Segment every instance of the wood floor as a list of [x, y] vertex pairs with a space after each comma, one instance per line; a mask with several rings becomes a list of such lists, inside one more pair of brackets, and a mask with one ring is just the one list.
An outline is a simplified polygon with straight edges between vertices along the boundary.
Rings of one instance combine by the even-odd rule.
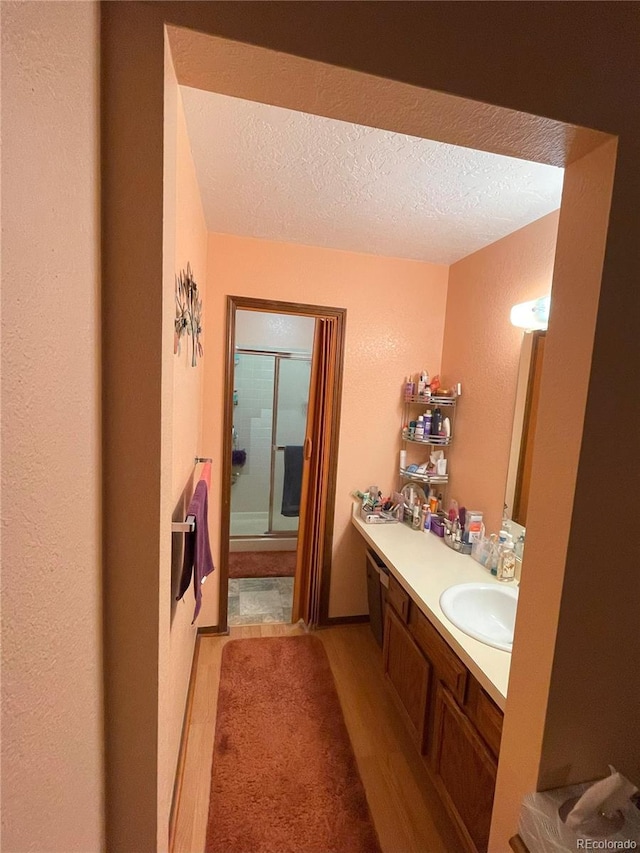
[[[381, 654], [368, 625], [349, 625], [323, 629], [317, 632], [327, 651], [360, 772], [383, 853], [457, 853], [460, 843], [397, 712], [384, 679]], [[183, 780], [177, 803], [172, 848], [173, 853], [200, 853], [204, 850], [221, 653], [224, 644], [231, 639], [297, 634], [303, 631], [297, 626], [282, 623], [232, 628], [229, 637], [201, 636], [198, 641], [195, 685], [184, 765]]]

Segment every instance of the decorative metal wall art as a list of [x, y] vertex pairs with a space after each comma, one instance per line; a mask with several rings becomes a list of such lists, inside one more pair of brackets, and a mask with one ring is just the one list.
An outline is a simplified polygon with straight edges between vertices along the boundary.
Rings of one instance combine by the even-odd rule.
[[197, 356], [202, 357], [203, 349], [200, 339], [202, 328], [202, 300], [199, 294], [197, 284], [194, 279], [189, 262], [186, 269], [182, 271], [176, 276], [175, 294], [176, 312], [174, 334], [174, 354], [180, 354], [180, 341], [185, 333], [192, 338], [192, 355], [191, 364], [194, 368], [197, 364]]

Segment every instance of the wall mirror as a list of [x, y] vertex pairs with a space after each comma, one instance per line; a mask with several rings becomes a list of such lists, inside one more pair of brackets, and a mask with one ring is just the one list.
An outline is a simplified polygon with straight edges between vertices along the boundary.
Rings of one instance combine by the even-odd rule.
[[516, 523], [526, 527], [529, 492], [540, 384], [546, 336], [546, 331], [534, 331], [524, 333], [519, 366], [510, 454], [505, 495], [506, 514]]

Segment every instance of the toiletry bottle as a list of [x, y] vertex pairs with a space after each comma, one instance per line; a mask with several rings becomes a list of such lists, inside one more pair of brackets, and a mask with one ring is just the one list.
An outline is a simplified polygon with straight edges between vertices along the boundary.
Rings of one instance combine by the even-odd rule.
[[431, 512], [428, 503], [423, 504], [423, 529], [425, 532], [429, 532], [431, 528]]
[[485, 541], [485, 545], [481, 550], [479, 556], [479, 562], [489, 570], [493, 552], [498, 540], [497, 534], [493, 533]]
[[423, 417], [425, 438], [431, 435], [431, 430], [432, 414], [430, 409], [427, 409]]
[[448, 506], [447, 516], [452, 523], [458, 516], [459, 506], [457, 500], [451, 499], [449, 502], [449, 508]]
[[462, 547], [462, 533], [461, 526], [459, 518], [455, 517], [457, 518], [452, 522], [451, 535], [452, 545], [455, 550], [460, 551]]
[[424, 419], [422, 415], [419, 415], [416, 423], [415, 434], [415, 440], [424, 440], [425, 435], [424, 432]]
[[407, 463], [407, 451], [403, 449], [403, 450], [400, 451], [400, 469], [402, 470], [406, 469]]
[[405, 383], [405, 400], [409, 400], [412, 398], [414, 391], [414, 386], [411, 375], [407, 375]]
[[437, 406], [432, 412], [431, 425], [430, 435], [434, 436], [439, 436], [442, 424], [442, 418], [441, 409]]
[[497, 576], [498, 567], [500, 563], [503, 547], [507, 539], [508, 534], [501, 530], [497, 541], [494, 545], [487, 561], [487, 566], [493, 576]]
[[480, 531], [478, 535], [473, 537], [468, 533], [468, 539], [471, 544], [471, 554], [474, 559], [481, 563], [483, 562], [483, 556], [486, 562], [486, 548], [488, 540], [484, 536], [485, 531], [484, 524], [480, 521]]
[[516, 560], [513, 541], [510, 537], [503, 545], [497, 571], [497, 580], [505, 582], [509, 582], [514, 579], [515, 571], [515, 562]]
[[420, 507], [418, 503], [413, 505], [412, 512], [412, 525], [413, 529], [420, 529], [421, 525], [421, 518]]
[[424, 371], [421, 371], [419, 375], [417, 390], [417, 395], [421, 398], [424, 394], [425, 383], [424, 380]]
[[409, 430], [408, 435], [409, 439], [414, 439], [415, 437], [416, 426], [416, 422], [417, 421], [413, 420], [409, 422]]

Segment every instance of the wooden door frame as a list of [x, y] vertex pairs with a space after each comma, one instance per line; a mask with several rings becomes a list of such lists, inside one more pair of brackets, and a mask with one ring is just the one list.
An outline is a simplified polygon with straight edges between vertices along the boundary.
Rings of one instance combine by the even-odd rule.
[[220, 631], [226, 631], [228, 627], [228, 581], [231, 498], [231, 476], [233, 405], [233, 379], [235, 348], [235, 316], [237, 310], [245, 310], [306, 316], [315, 318], [334, 317], [337, 323], [337, 352], [335, 380], [332, 392], [333, 403], [331, 421], [325, 425], [330, 434], [330, 462], [328, 482], [327, 510], [323, 533], [325, 551], [321, 579], [320, 625], [328, 624], [329, 597], [332, 563], [332, 547], [334, 524], [340, 416], [342, 394], [345, 330], [347, 309], [340, 308], [227, 295], [226, 332], [227, 347], [224, 386], [223, 410], [222, 465], [221, 471], [222, 485], [220, 520], [219, 609], [218, 623]]

